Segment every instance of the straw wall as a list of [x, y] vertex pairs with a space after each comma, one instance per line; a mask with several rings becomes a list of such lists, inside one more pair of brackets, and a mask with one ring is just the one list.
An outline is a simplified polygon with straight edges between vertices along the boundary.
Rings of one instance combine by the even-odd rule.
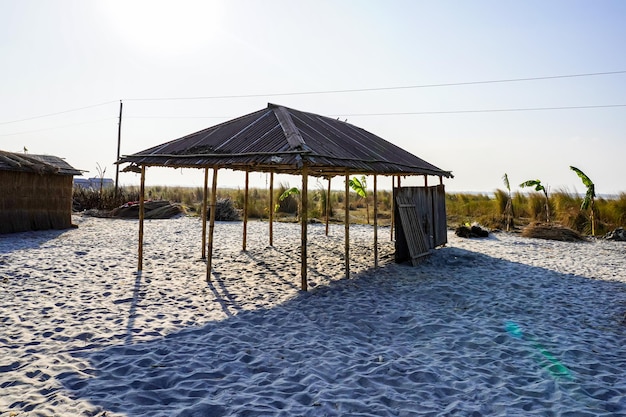
[[32, 230], [61, 229], [71, 228], [72, 194], [72, 183], [73, 177], [69, 175], [51, 175], [12, 171], [0, 171], [0, 233], [8, 233]]

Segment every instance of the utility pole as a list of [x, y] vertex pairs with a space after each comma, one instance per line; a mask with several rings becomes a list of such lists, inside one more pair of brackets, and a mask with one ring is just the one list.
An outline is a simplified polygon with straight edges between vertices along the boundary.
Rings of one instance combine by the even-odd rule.
[[[120, 157], [121, 137], [122, 118], [122, 114], [123, 104], [121, 99], [120, 101], [119, 117], [118, 126], [118, 132], [117, 153], [117, 157], [116, 162], [119, 161]], [[116, 199], [118, 195], [118, 190], [119, 168], [119, 164], [116, 163], [115, 190], [114, 195]]]

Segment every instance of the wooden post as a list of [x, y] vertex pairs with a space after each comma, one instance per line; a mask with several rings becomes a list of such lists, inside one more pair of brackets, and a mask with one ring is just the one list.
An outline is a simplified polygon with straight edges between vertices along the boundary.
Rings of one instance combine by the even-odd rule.
[[207, 262], [206, 279], [209, 283], [211, 279], [212, 257], [214, 230], [215, 219], [216, 203], [217, 179], [217, 174], [218, 170], [217, 166], [214, 166], [213, 169], [212, 188], [210, 204], [210, 213], [209, 234], [208, 245]]
[[143, 265], [143, 250], [144, 228], [144, 209], [145, 181], [145, 172], [146, 168], [143, 164], [141, 167], [140, 194], [139, 197], [139, 230], [138, 257], [138, 272], [142, 271]]
[[443, 185], [443, 176], [439, 176], [439, 181], [440, 185]]
[[307, 228], [308, 220], [307, 216], [308, 208], [308, 167], [305, 161], [302, 170], [302, 179], [301, 202], [301, 287], [302, 291], [307, 291], [308, 287], [307, 276]]
[[428, 176], [426, 175], [424, 175], [424, 187], [428, 187]]
[[245, 175], [245, 188], [244, 201], [243, 234], [243, 241], [242, 250], [246, 252], [247, 242], [247, 229], [248, 215], [249, 193], [249, 171], [246, 170]]
[[[118, 130], [117, 153], [117, 157], [116, 162], [120, 160], [121, 137], [122, 119], [122, 114], [123, 104], [120, 99], [120, 108], [119, 115]], [[119, 173], [119, 164], [116, 164], [115, 188], [114, 195], [117, 199], [119, 189], [118, 185]]]
[[435, 196], [437, 192], [436, 188], [431, 190], [428, 189], [426, 184], [426, 189], [425, 191], [427, 196], [429, 196], [431, 205], [430, 208], [430, 236], [431, 248], [433, 249], [435, 248], [435, 244], [438, 240], [438, 236], [437, 234], [438, 230], [438, 226], [436, 222], [436, 215], [435, 210], [436, 212]]
[[373, 175], [373, 187], [374, 207], [373, 211], [374, 221], [373, 219], [374, 227], [374, 267], [377, 268], [378, 266], [378, 211], [377, 188], [377, 175]]
[[345, 277], [348, 278], [350, 277], [350, 254], [349, 247], [350, 249], [349, 226], [349, 196], [350, 196], [349, 192], [350, 188], [349, 183], [349, 173], [350, 172], [346, 171], [345, 176], [345, 201], [344, 214], [345, 218], [344, 222], [345, 240]]
[[325, 206], [326, 214], [325, 235], [328, 236], [329, 232], [329, 226], [330, 206], [331, 182], [332, 177], [328, 177], [328, 182], [326, 198], [326, 208]]
[[272, 172], [270, 173], [269, 200], [269, 246], [273, 246], [273, 233], [274, 207], [274, 173]]
[[391, 177], [392, 180], [391, 199], [390, 208], [391, 206], [390, 233], [390, 241], [393, 241], [394, 235], [395, 213], [394, 189], [395, 187], [395, 175]]
[[208, 196], [208, 168], [205, 168], [204, 177], [203, 199], [202, 206], [202, 254], [201, 258], [206, 260], [206, 231]]

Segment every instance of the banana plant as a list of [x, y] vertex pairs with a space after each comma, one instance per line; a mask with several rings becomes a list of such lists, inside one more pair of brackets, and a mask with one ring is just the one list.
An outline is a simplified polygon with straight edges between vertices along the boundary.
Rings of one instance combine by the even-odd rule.
[[369, 205], [367, 199], [367, 192], [366, 177], [362, 176], [360, 180], [355, 177], [349, 180], [349, 185], [357, 194], [360, 198], [365, 199], [366, 207], [366, 211], [367, 221], [368, 225], [370, 223], [369, 210]]
[[[292, 196], [299, 196], [300, 194], [300, 190], [296, 187], [292, 187], [290, 188], [285, 190], [278, 198], [279, 202], [281, 202], [288, 198]], [[276, 213], [279, 209], [281, 204], [276, 204], [274, 210]], [[298, 216], [299, 218], [299, 214], [298, 212]]]
[[535, 187], [535, 191], [539, 192], [540, 191], [544, 192], [545, 200], [546, 218], [546, 222], [549, 224], [550, 220], [549, 199], [547, 189], [542, 185], [540, 180], [528, 180], [520, 184], [520, 187], [524, 188], [527, 187]]
[[595, 185], [588, 176], [579, 169], [573, 166], [570, 166], [570, 169], [576, 173], [583, 183], [587, 188], [586, 193], [581, 205], [581, 210], [585, 210], [590, 209], [590, 213], [591, 231], [593, 237], [595, 234], [595, 218], [594, 214], [595, 198], [596, 197], [595, 190]]

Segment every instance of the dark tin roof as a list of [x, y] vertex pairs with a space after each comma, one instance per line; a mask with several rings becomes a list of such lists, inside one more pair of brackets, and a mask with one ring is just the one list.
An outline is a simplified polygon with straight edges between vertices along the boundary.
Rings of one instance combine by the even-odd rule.
[[299, 174], [305, 161], [310, 175], [319, 176], [341, 175], [346, 173], [400, 175], [428, 175], [452, 177], [451, 172], [442, 170], [395, 145], [365, 130], [346, 122], [269, 103], [266, 108], [131, 155], [122, 157], [118, 163], [132, 163], [131, 170], [135, 165], [178, 167], [215, 167], [239, 170]]
[[42, 174], [71, 175], [82, 175], [82, 171], [75, 169], [62, 158], [50, 155], [22, 154], [0, 151], [0, 171], [8, 171], [31, 172]]

